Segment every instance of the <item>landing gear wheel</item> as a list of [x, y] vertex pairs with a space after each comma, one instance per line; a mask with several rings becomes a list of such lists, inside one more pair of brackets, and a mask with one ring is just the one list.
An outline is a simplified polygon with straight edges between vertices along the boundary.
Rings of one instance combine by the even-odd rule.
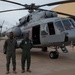
[[52, 51], [49, 53], [49, 57], [52, 59], [57, 59], [59, 57], [59, 53], [56, 51]]

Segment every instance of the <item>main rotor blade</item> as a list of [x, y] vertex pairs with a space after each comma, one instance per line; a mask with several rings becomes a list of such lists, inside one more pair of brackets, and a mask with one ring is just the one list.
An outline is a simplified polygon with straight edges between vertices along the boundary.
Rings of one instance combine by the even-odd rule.
[[18, 8], [20, 9], [16, 9], [6, 10], [0, 11], [0, 13], [8, 12], [13, 11], [23, 10], [27, 10], [24, 8]]
[[2, 1], [14, 4], [22, 6], [26, 7], [22, 4], [17, 2], [16, 2], [5, 0], [0, 0], [1, 1]]
[[62, 4], [70, 3], [75, 2], [75, 0], [65, 0], [67, 1], [63, 1], [51, 3], [40, 5], [36, 7], [38, 7], [49, 6], [57, 5]]

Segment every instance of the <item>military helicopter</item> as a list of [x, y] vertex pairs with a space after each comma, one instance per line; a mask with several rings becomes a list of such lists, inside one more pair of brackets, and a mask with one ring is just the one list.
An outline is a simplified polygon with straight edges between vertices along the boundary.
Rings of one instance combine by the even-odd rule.
[[58, 14], [67, 15], [67, 16], [75, 18], [75, 16], [73, 15], [68, 14], [60, 12], [47, 10], [39, 8], [45, 6], [51, 6], [61, 4], [70, 3], [75, 2], [75, 0], [70, 0], [62, 1], [51, 3], [40, 5], [36, 5], [32, 3], [31, 5], [26, 5], [28, 4], [23, 5], [23, 4], [11, 1], [5, 0], [0, 0], [1, 1], [2, 1], [18, 5], [22, 6], [25, 8], [15, 9], [0, 11], [0, 13], [1, 13], [13, 11], [24, 10], [29, 10], [29, 14], [28, 15], [23, 17], [19, 19], [19, 23], [18, 25], [11, 28], [7, 30], [6, 34], [7, 33], [8, 36], [8, 33], [12, 31], [14, 33], [16, 40], [17, 38], [18, 45], [18, 47], [20, 43], [24, 37], [25, 34], [28, 33], [29, 33], [29, 38], [32, 40], [34, 47], [41, 48], [42, 48], [43, 51], [47, 51], [47, 47], [54, 47], [55, 49], [55, 51], [51, 51], [49, 54], [49, 57], [53, 59], [55, 59], [59, 57], [59, 55], [58, 48], [62, 48], [60, 49], [65, 53], [69, 52], [68, 51], [65, 46], [67, 46], [73, 44], [74, 46], [75, 42], [75, 21], [71, 18], [61, 18], [57, 16]]

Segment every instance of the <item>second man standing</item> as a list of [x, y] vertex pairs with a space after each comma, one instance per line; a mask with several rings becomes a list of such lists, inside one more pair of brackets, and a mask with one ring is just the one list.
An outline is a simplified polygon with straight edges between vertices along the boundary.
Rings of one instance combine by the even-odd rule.
[[22, 68], [22, 73], [26, 72], [25, 71], [25, 63], [27, 59], [27, 72], [32, 72], [30, 70], [31, 58], [31, 54], [30, 49], [32, 48], [32, 44], [30, 39], [29, 38], [29, 34], [27, 33], [26, 32], [25, 37], [22, 41], [20, 45], [22, 49], [22, 56], [21, 60]]

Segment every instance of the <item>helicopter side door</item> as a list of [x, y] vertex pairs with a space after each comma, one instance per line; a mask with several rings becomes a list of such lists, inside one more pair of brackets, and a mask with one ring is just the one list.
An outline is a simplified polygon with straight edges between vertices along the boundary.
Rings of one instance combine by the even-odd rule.
[[40, 25], [35, 25], [37, 26], [33, 26], [32, 29], [32, 37], [33, 43], [34, 45], [39, 44], [40, 44]]
[[56, 34], [56, 30], [53, 22], [49, 22], [51, 23], [46, 23], [48, 24], [41, 25], [41, 34], [40, 41], [41, 39], [41, 44], [45, 46], [56, 45], [59, 43], [64, 42], [65, 36], [66, 35], [62, 33], [60, 34]]

